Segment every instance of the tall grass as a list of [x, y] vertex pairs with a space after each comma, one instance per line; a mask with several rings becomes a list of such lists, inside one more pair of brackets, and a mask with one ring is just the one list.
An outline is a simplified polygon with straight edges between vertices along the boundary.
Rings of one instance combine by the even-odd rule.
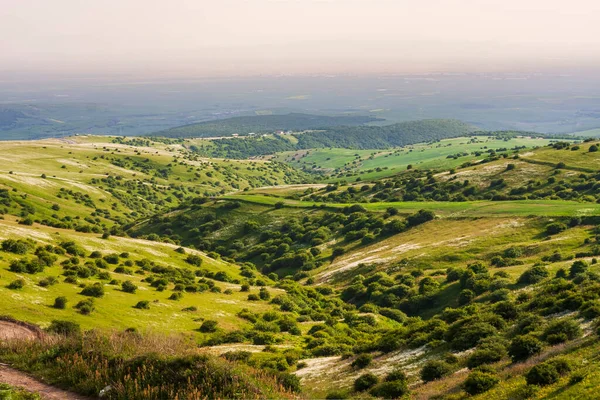
[[154, 334], [141, 335], [134, 332], [118, 332], [104, 333], [96, 331], [91, 331], [71, 337], [48, 335], [37, 341], [7, 341], [0, 343], [0, 360], [11, 363], [14, 367], [44, 378], [52, 384], [86, 395], [96, 395], [107, 386], [112, 386], [106, 398], [113, 399], [178, 399], [293, 398], [292, 394], [284, 390], [278, 383], [275, 377], [249, 367], [198, 353], [192, 341], [184, 336], [162, 336]]

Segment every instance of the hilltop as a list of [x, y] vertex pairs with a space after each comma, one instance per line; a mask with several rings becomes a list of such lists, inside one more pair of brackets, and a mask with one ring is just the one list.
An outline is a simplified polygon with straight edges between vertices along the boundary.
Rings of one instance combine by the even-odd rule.
[[157, 132], [154, 136], [181, 138], [230, 136], [234, 134], [246, 135], [250, 133], [272, 133], [276, 131], [301, 131], [347, 125], [348, 126], [359, 125], [382, 120], [368, 116], [331, 116], [296, 113], [291, 113], [280, 115], [265, 115], [243, 116], [207, 121], [180, 126]]

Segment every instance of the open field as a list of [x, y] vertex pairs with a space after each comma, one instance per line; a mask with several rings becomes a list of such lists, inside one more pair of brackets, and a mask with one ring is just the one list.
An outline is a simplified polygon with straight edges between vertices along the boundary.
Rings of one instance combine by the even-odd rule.
[[[404, 214], [413, 213], [421, 209], [434, 211], [440, 217], [445, 218], [507, 216], [578, 216], [600, 215], [600, 204], [557, 200], [522, 200], [520, 201], [477, 201], [455, 202], [395, 202], [361, 203], [361, 206], [370, 211], [383, 212], [388, 208], [395, 208]], [[274, 205], [281, 202], [288, 207], [313, 208], [317, 207], [336, 208], [342, 208], [352, 205], [340, 203], [320, 203], [292, 200], [264, 195], [252, 195], [237, 194], [223, 196], [223, 198], [265, 205]]]
[[[320, 171], [334, 175], [328, 180], [333, 181], [341, 179], [345, 173], [355, 173], [363, 180], [375, 179], [396, 174], [405, 170], [408, 165], [421, 169], [433, 169], [440, 170], [454, 168], [468, 161], [472, 162], [481, 159], [481, 155], [472, 154], [477, 152], [484, 153], [488, 150], [507, 149], [518, 147], [532, 148], [546, 146], [551, 140], [534, 138], [514, 138], [507, 140], [481, 136], [464, 138], [445, 139], [433, 144], [419, 144], [391, 150], [379, 151], [373, 150], [329, 149], [313, 149], [301, 151], [281, 153], [277, 155], [275, 159], [286, 162], [293, 166], [315, 171]], [[456, 158], [447, 158], [455, 155], [461, 155]]]

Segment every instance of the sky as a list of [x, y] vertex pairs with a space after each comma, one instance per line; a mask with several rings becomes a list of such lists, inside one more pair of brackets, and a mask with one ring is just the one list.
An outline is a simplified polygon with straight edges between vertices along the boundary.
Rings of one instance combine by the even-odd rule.
[[76, 74], [112, 73], [163, 74], [189, 76], [229, 76], [287, 74], [340, 74], [525, 71], [549, 69], [600, 68], [600, 0], [0, 0], [0, 72], [15, 71]]

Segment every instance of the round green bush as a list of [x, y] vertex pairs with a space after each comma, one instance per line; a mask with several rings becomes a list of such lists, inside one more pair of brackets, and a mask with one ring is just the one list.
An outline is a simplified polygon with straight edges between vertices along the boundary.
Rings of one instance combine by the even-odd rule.
[[560, 375], [556, 369], [552, 364], [546, 363], [541, 363], [531, 368], [526, 375], [527, 384], [532, 385], [544, 386], [552, 384], [558, 381], [560, 377]]
[[463, 385], [464, 390], [469, 394], [472, 395], [483, 393], [489, 390], [499, 383], [499, 379], [492, 373], [475, 370], [469, 374]]
[[521, 361], [526, 359], [534, 355], [539, 354], [542, 350], [543, 346], [542, 342], [535, 337], [531, 335], [516, 336], [512, 341], [509, 348], [509, 354], [513, 361]]
[[360, 392], [365, 391], [371, 388], [377, 384], [379, 380], [377, 376], [371, 373], [366, 373], [357, 378], [354, 383], [354, 390]]
[[353, 368], [362, 369], [366, 367], [371, 364], [372, 360], [372, 356], [368, 354], [362, 354], [358, 355], [351, 365]]
[[66, 307], [67, 302], [67, 298], [63, 296], [61, 296], [56, 298], [54, 303], [53, 307], [57, 309], [65, 309]]
[[408, 389], [407, 382], [402, 380], [396, 380], [394, 381], [389, 381], [383, 382], [377, 385], [371, 389], [370, 394], [376, 397], [387, 399], [394, 399], [399, 398], [403, 396], [408, 393]]
[[420, 373], [421, 379], [426, 382], [436, 380], [448, 375], [453, 371], [450, 365], [443, 361], [434, 360], [426, 363], [423, 367]]

